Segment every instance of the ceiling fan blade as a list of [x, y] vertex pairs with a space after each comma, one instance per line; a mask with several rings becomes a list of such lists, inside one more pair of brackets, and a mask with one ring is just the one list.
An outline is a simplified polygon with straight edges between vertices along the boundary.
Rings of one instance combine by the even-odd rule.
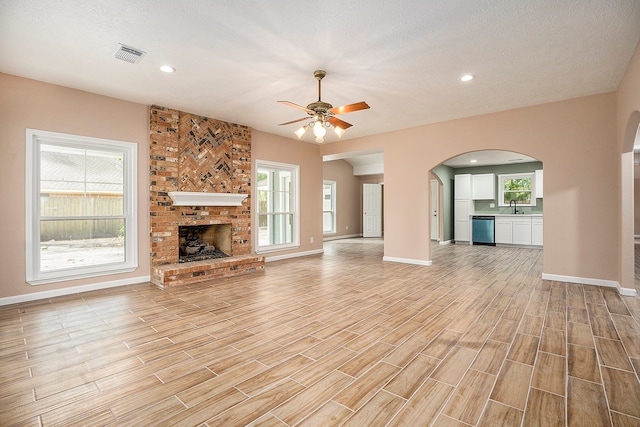
[[277, 101], [285, 105], [287, 105], [297, 109], [299, 109], [306, 112], [310, 114], [314, 114], [315, 113], [314, 111], [300, 105], [287, 101]]
[[335, 115], [347, 113], [367, 109], [371, 108], [366, 102], [362, 101], [362, 102], [355, 103], [343, 106], [330, 109], [329, 112]]
[[338, 118], [334, 117], [330, 117], [326, 119], [331, 125], [339, 127], [345, 130], [353, 125], [344, 121]]
[[309, 117], [305, 117], [303, 118], [302, 118], [287, 122], [279, 124], [280, 126], [282, 125], [286, 125], [310, 119]]

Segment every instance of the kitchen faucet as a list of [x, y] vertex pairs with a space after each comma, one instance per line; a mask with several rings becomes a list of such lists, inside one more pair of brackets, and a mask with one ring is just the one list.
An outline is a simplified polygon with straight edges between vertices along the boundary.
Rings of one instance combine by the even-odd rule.
[[511, 200], [510, 203], [510, 209], [513, 203], [513, 214], [517, 214], [517, 204], [516, 200]]

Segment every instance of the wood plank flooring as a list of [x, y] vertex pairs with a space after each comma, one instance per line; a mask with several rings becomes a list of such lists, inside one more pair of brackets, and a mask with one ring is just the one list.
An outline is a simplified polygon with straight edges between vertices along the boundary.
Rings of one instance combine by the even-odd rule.
[[265, 272], [163, 290], [144, 284], [0, 307], [0, 426], [147, 426], [564, 426], [640, 426], [640, 297], [620, 297], [614, 289], [541, 280], [542, 250], [460, 245], [433, 245], [433, 267], [384, 262], [382, 240], [350, 239], [326, 242], [324, 255], [268, 263]]

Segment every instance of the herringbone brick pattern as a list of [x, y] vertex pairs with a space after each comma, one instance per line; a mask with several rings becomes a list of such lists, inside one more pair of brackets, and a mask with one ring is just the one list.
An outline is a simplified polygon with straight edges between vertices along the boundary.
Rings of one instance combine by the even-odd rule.
[[234, 166], [232, 160], [233, 125], [225, 122], [191, 114], [183, 113], [180, 118], [179, 163], [178, 173], [180, 184], [180, 191], [201, 192], [218, 192], [223, 193], [232, 192], [234, 176]]

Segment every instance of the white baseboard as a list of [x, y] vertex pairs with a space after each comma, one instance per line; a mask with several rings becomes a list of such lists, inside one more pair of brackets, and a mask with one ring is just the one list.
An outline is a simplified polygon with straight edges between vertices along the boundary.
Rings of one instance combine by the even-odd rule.
[[91, 291], [111, 288], [141, 283], [150, 282], [150, 276], [142, 276], [133, 278], [91, 284], [53, 290], [37, 292], [10, 297], [0, 298], [0, 306], [45, 299]]
[[383, 261], [395, 262], [400, 263], [411, 264], [415, 265], [430, 266], [432, 265], [432, 261], [419, 260], [413, 259], [399, 258], [395, 257], [384, 256]]
[[617, 287], [619, 288], [617, 288], [620, 295], [625, 296], [629, 296], [634, 297], [638, 295], [636, 289]]
[[288, 259], [306, 256], [312, 255], [323, 254], [325, 250], [321, 249], [316, 250], [302, 252], [299, 252], [281, 255], [271, 256], [265, 256], [265, 262], [270, 262]]
[[448, 245], [452, 243], [452, 240], [448, 240], [444, 241], [439, 241], [439, 245]]
[[323, 240], [323, 241], [327, 241], [343, 239], [355, 238], [362, 237], [362, 234], [351, 234], [349, 235], [345, 235], [328, 237], [324, 237]]
[[588, 278], [550, 274], [542, 273], [542, 279], [564, 282], [581, 284], [598, 286], [616, 288], [621, 296], [636, 296], [637, 294], [636, 289], [626, 288], [622, 288], [618, 282], [609, 280]]

